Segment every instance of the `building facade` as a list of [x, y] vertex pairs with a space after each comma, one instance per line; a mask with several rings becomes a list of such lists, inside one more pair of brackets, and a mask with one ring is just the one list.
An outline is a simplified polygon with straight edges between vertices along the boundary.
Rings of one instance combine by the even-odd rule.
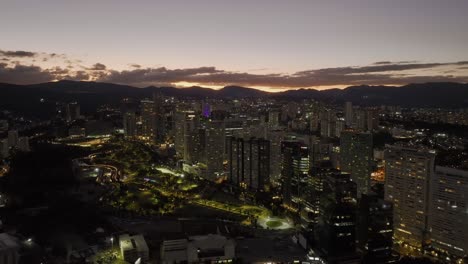
[[352, 180], [356, 182], [358, 190], [358, 197], [369, 192], [371, 183], [371, 178], [373, 158], [373, 141], [371, 133], [348, 130], [341, 133], [340, 148], [340, 158], [341, 156], [340, 169], [344, 172], [350, 172]]
[[467, 256], [468, 252], [468, 171], [445, 167], [436, 166], [431, 188], [431, 204], [429, 222], [431, 241], [431, 247], [440, 254], [453, 260], [459, 259]]
[[235, 185], [254, 191], [264, 190], [266, 185], [270, 183], [270, 141], [262, 138], [254, 138], [246, 139], [239, 137], [230, 137], [229, 166], [230, 181]]
[[434, 168], [435, 152], [422, 148], [417, 149], [411, 147], [387, 145], [384, 152], [385, 166], [385, 199], [392, 202], [394, 207], [393, 217], [395, 242], [408, 245], [413, 248], [421, 250], [428, 242], [428, 225], [430, 194], [430, 184], [431, 178], [434, 173]]

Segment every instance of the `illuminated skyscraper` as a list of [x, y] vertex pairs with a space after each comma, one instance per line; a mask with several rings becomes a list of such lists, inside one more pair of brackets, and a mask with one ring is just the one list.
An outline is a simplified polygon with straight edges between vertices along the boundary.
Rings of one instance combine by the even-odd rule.
[[199, 123], [199, 119], [197, 115], [195, 113], [191, 112], [192, 113], [187, 112], [185, 118], [183, 122], [183, 133], [184, 137], [183, 146], [183, 158], [185, 161], [190, 163], [193, 159], [193, 156], [194, 152], [192, 151], [197, 139], [198, 135]]
[[347, 130], [341, 133], [340, 147], [341, 165], [341, 171], [350, 173], [353, 181], [357, 183], [358, 197], [362, 194], [367, 194], [370, 188], [373, 157], [373, 142], [371, 133], [367, 133]]
[[379, 123], [379, 115], [378, 111], [374, 110], [368, 110], [366, 113], [367, 123], [367, 127], [365, 128], [369, 131], [372, 131], [378, 129]]
[[367, 118], [366, 111], [361, 109], [356, 109], [356, 111], [354, 111], [354, 128], [358, 129], [362, 131], [367, 131]]
[[173, 118], [174, 118], [173, 123], [174, 123], [173, 127], [174, 131], [174, 143], [176, 152], [179, 157], [182, 157], [184, 153], [184, 145], [185, 139], [184, 135], [185, 129], [185, 123], [187, 114], [188, 113], [180, 111], [176, 111], [178, 112], [175, 112]]
[[198, 123], [198, 117], [197, 119], [194, 111], [175, 111], [173, 118], [174, 142], [176, 152], [179, 157], [186, 158], [189, 153], [186, 151], [190, 150], [186, 146], [191, 143], [188, 140], [186, 143], [186, 137], [190, 136], [194, 130], [199, 128]]
[[363, 263], [374, 264], [392, 263], [396, 260], [393, 251], [393, 207], [391, 202], [385, 200], [375, 193], [371, 192], [368, 194], [363, 194], [359, 202], [359, 207], [357, 223], [357, 240], [359, 250], [363, 253], [364, 257]]
[[312, 112], [312, 113], [309, 120], [309, 130], [312, 132], [317, 132], [319, 128], [319, 114], [316, 112]]
[[205, 101], [202, 102], [202, 115], [207, 118], [209, 118], [211, 115], [211, 107], [209, 103]]
[[279, 126], [280, 113], [277, 111], [273, 111], [275, 110], [268, 112], [268, 125], [273, 128], [275, 128]]
[[303, 205], [300, 213], [301, 219], [301, 224], [305, 230], [313, 230], [316, 225], [318, 224], [319, 218], [323, 213], [320, 204], [320, 198], [323, 194], [324, 189], [324, 185], [327, 179], [336, 173], [339, 173], [339, 170], [334, 169], [329, 161], [322, 161], [316, 163], [311, 169], [308, 177], [304, 186], [303, 194]]
[[351, 102], [346, 102], [345, 105], [344, 110], [346, 126], [349, 127], [351, 127], [353, 124], [353, 116], [354, 118], [353, 111], [353, 107]]
[[228, 152], [229, 172], [229, 176], [230, 182], [239, 187], [242, 182], [243, 182], [245, 177], [244, 174], [244, 160], [243, 156], [244, 150], [244, 139], [232, 136], [228, 140]]
[[184, 150], [185, 148], [184, 154], [185, 152], [184, 161], [188, 164], [195, 164], [201, 162], [206, 163], [206, 134], [207, 130], [204, 128], [200, 128], [196, 127], [191, 130], [186, 132], [184, 141], [185, 145]]
[[67, 122], [71, 122], [80, 118], [80, 106], [77, 102], [74, 102], [70, 103], [58, 103], [57, 105], [58, 117], [63, 120]]
[[207, 170], [207, 180], [216, 180], [217, 177], [222, 175], [224, 171], [223, 162], [224, 162], [225, 152], [224, 148], [225, 144], [225, 126], [223, 121], [219, 120], [215, 121], [211, 121], [207, 123], [206, 128], [205, 149], [205, 155]]
[[282, 144], [282, 175], [281, 175], [283, 194], [283, 203], [291, 209], [298, 210], [302, 203], [302, 191], [308, 178], [309, 168], [309, 148], [304, 144], [298, 141], [284, 141]]
[[166, 115], [164, 107], [164, 100], [162, 95], [160, 91], [155, 91], [153, 94], [154, 109], [155, 117], [155, 135], [157, 140], [162, 141], [165, 139], [167, 131], [166, 130], [166, 126], [167, 124]]
[[467, 256], [468, 252], [468, 171], [461, 170], [445, 167], [436, 166], [434, 176], [431, 182], [431, 200], [429, 222], [431, 241], [431, 246], [441, 254], [444, 258], [448, 256], [453, 261]]
[[336, 128], [335, 129], [335, 134], [334, 136], [339, 138], [341, 137], [341, 133], [345, 130], [345, 122], [344, 118], [340, 117], [342, 118], [338, 118], [335, 123]]
[[252, 138], [248, 139], [232, 137], [230, 139], [229, 163], [230, 181], [234, 184], [245, 188], [251, 191], [256, 191], [263, 190], [266, 184], [268, 184], [270, 179], [270, 141], [264, 139]]
[[327, 110], [320, 113], [320, 135], [323, 137], [331, 137], [335, 136], [336, 113], [330, 110]]
[[394, 208], [393, 218], [394, 224], [394, 236], [397, 242], [401, 242], [409, 245], [417, 249], [421, 249], [426, 244], [428, 237], [428, 225], [430, 190], [430, 182], [434, 172], [434, 168], [435, 152], [422, 148], [417, 149], [409, 147], [387, 145], [384, 153], [385, 167], [385, 200], [393, 202]]
[[67, 120], [69, 121], [73, 121], [79, 119], [80, 117], [80, 106], [77, 102], [73, 102], [68, 104], [68, 116]]
[[275, 181], [279, 180], [281, 175], [281, 143], [283, 140], [285, 136], [285, 132], [282, 130], [271, 130], [267, 132], [267, 138], [270, 142], [270, 171], [271, 179]]
[[315, 229], [317, 246], [329, 263], [357, 263], [355, 262], [340, 262], [340, 260], [352, 260], [359, 258], [356, 254], [356, 210], [357, 206], [356, 195], [356, 184], [350, 179], [350, 175], [346, 173], [342, 173], [338, 171], [326, 177], [323, 183], [323, 190], [320, 197], [320, 214], [317, 226]]
[[136, 117], [134, 112], [126, 112], [123, 117], [123, 121], [124, 133], [125, 137], [135, 137], [136, 135]]
[[154, 141], [155, 140], [156, 132], [156, 115], [155, 111], [154, 102], [150, 100], [142, 100], [141, 103], [141, 111], [142, 133], [142, 137], [146, 140], [150, 141]]

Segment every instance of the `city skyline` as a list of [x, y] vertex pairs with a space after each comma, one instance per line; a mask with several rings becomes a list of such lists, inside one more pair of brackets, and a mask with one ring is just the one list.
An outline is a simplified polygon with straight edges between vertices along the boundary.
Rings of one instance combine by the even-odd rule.
[[468, 0], [254, 0], [168, 0], [90, 0], [74, 1], [52, 0], [0, 0], [0, 133], [0, 264], [125, 264], [242, 263], [277, 264], [468, 264], [468, 48]]
[[274, 1], [222, 3], [214, 1], [183, 2], [142, 1], [137, 5], [121, 1], [102, 1], [95, 3], [88, 1], [72, 4], [65, 4], [58, 1], [12, 1], [0, 4], [0, 23], [10, 26], [1, 29], [2, 41], [0, 48], [0, 82], [27, 84], [65, 79], [107, 82], [132, 85], [138, 87], [165, 85], [180, 87], [199, 86], [217, 89], [229, 85], [238, 85], [272, 91], [302, 88], [342, 88], [353, 85], [400, 85], [425, 82], [468, 82], [468, 62], [464, 45], [468, 40], [468, 35], [464, 27], [468, 22], [465, 12], [468, 8], [466, 1], [398, 1], [394, 3], [379, 1], [360, 0], [343, 3], [339, 1], [296, 1], [292, 4]]

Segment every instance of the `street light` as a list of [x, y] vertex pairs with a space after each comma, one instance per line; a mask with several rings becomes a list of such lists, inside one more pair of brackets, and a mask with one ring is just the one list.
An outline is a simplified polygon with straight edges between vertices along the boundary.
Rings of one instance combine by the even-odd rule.
[[114, 239], [115, 238], [111, 237], [110, 240], [112, 244], [112, 249], [114, 247], [113, 243]]

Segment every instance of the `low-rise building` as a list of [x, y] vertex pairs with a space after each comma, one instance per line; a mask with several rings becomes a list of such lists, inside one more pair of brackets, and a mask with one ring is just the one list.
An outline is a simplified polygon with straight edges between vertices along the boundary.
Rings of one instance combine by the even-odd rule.
[[170, 263], [220, 263], [227, 262], [235, 258], [235, 243], [234, 239], [228, 238], [221, 235], [213, 234], [202, 236], [192, 236], [184, 239], [170, 240], [163, 241], [161, 248], [161, 262], [169, 264]]
[[20, 248], [17, 240], [13, 237], [5, 233], [1, 233], [0, 236], [0, 263], [5, 264], [17, 264], [19, 260], [19, 248]]
[[149, 258], [149, 251], [148, 247], [144, 238], [142, 234], [131, 236], [127, 234], [119, 236], [119, 244], [121, 253], [124, 260], [128, 262], [133, 263], [140, 259], [141, 263], [146, 263]]

